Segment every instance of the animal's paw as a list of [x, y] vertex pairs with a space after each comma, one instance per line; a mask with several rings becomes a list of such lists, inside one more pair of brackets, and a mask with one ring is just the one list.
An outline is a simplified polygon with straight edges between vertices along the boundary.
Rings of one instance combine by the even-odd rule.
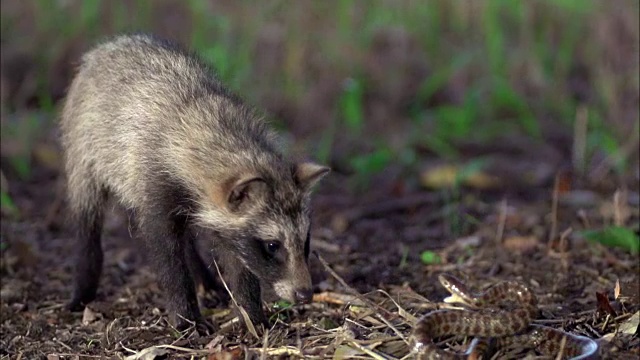
[[200, 293], [198, 298], [200, 303], [200, 306], [204, 308], [210, 309], [223, 307], [227, 307], [229, 303], [230, 299], [229, 295], [225, 292], [217, 291], [207, 291], [205, 290]]
[[200, 336], [205, 336], [212, 335], [216, 333], [218, 329], [216, 325], [209, 321], [204, 319], [200, 319], [195, 323], [196, 330]]
[[84, 302], [80, 300], [82, 299], [73, 298], [72, 300], [68, 302], [65, 306], [66, 309], [72, 312], [79, 312], [84, 310], [85, 306]]
[[195, 328], [199, 336], [205, 336], [212, 335], [219, 329], [212, 323], [201, 316], [193, 320], [189, 320], [179, 317], [176, 321], [176, 329], [179, 331], [189, 331]]

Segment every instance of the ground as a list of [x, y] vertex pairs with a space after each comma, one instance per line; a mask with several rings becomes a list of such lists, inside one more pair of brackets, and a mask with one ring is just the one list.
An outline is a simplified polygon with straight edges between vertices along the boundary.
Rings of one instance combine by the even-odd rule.
[[[267, 338], [256, 339], [242, 327], [229, 322], [233, 317], [226, 307], [206, 309], [205, 313], [223, 329], [219, 336], [199, 337], [191, 331], [179, 333], [168, 326], [162, 294], [138, 244], [129, 240], [127, 220], [115, 205], [107, 220], [104, 236], [106, 263], [99, 298], [84, 313], [70, 313], [62, 308], [70, 293], [70, 267], [74, 245], [59, 188], [57, 172], [38, 165], [32, 181], [12, 184], [12, 194], [25, 215], [20, 220], [2, 219], [2, 251], [1, 356], [10, 359], [97, 357], [126, 357], [156, 345], [144, 358], [242, 358], [244, 353], [347, 357], [365, 353], [363, 348], [380, 356], [403, 357], [409, 350], [406, 342], [416, 318], [436, 308], [447, 294], [435, 279], [439, 273], [453, 273], [478, 289], [503, 280], [518, 280], [531, 287], [540, 300], [541, 318], [535, 322], [597, 339], [606, 358], [637, 358], [639, 341], [630, 330], [613, 335], [639, 310], [638, 293], [638, 257], [616, 248], [608, 248], [575, 235], [587, 226], [594, 227], [612, 220], [613, 193], [573, 189], [568, 183], [554, 194], [552, 177], [546, 176], [535, 184], [519, 185], [516, 178], [509, 187], [481, 190], [465, 187], [454, 201], [443, 192], [404, 185], [403, 178], [390, 171], [376, 180], [381, 185], [367, 191], [347, 191], [346, 177], [335, 172], [316, 192], [312, 247], [327, 265], [312, 255], [311, 264], [315, 286], [314, 303], [282, 310], [269, 307], [272, 325]], [[627, 212], [625, 222], [638, 224], [638, 190], [631, 190], [617, 204], [619, 212]], [[421, 261], [421, 252], [431, 249], [441, 260], [430, 265]], [[616, 314], [608, 313], [597, 300], [596, 293], [604, 293]], [[461, 232], [450, 222], [473, 218]], [[498, 356], [519, 357], [517, 349]], [[557, 229], [552, 242], [547, 241], [552, 227]], [[619, 280], [621, 295], [615, 298], [614, 290]], [[557, 211], [552, 211], [554, 196], [558, 202]], [[570, 183], [569, 175], [560, 180]]]

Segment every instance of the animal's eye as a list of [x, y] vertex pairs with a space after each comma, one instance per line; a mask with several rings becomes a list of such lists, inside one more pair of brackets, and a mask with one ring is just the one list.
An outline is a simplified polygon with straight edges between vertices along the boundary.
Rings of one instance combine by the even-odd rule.
[[281, 245], [280, 242], [274, 241], [265, 241], [264, 244], [265, 249], [268, 254], [274, 256], [278, 250], [279, 250]]

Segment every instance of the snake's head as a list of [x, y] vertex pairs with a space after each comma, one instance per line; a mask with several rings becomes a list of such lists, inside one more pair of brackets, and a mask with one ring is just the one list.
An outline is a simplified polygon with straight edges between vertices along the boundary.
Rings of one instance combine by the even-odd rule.
[[439, 281], [444, 288], [449, 291], [451, 295], [445, 298], [443, 301], [450, 304], [453, 303], [461, 304], [469, 306], [474, 306], [474, 304], [470, 297], [471, 296], [469, 291], [462, 281], [453, 276], [449, 274], [440, 274], [438, 277]]

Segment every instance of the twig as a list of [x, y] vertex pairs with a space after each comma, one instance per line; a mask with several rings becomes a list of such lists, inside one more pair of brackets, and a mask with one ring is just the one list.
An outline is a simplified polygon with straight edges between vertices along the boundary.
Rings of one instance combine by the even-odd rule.
[[110, 321], [106, 328], [104, 334], [104, 336], [106, 340], [107, 345], [111, 345], [110, 338], [109, 340], [109, 335], [111, 331], [120, 318], [119, 317], [115, 317], [111, 322]]
[[[408, 322], [413, 324], [416, 322], [417, 318], [408, 312], [403, 308], [401, 307], [399, 303], [394, 300], [390, 294], [385, 291], [381, 289], [375, 290], [387, 296], [394, 304], [398, 309], [398, 312], [401, 317], [406, 319]], [[430, 302], [428, 300], [423, 297], [419, 296], [426, 302]]]
[[350, 339], [352, 340], [349, 340], [349, 344], [361, 351], [374, 358], [379, 360], [396, 359], [395, 357], [392, 357], [386, 354], [383, 356], [381, 355], [377, 352], [359, 344], [359, 343], [354, 340]]
[[214, 257], [213, 263], [220, 278], [232, 301], [241, 314], [248, 329], [250, 333], [256, 337], [256, 339], [260, 339], [254, 326], [245, 309], [239, 306], [233, 294], [229, 288], [221, 273], [217, 262]]
[[404, 337], [402, 333], [387, 320], [382, 316], [378, 314], [377, 313], [377, 317], [388, 327], [391, 328], [396, 335], [406, 344], [409, 345], [409, 341]]
[[268, 347], [268, 341], [269, 329], [265, 329], [265, 331], [263, 339], [263, 348], [262, 346], [263, 351], [261, 355], [261, 359], [264, 360], [266, 359], [266, 354]]
[[55, 340], [56, 342], [65, 348], [70, 351], [73, 351], [73, 349], [69, 346], [61, 341], [62, 340], [56, 339]]
[[276, 348], [250, 348], [249, 350], [262, 353], [261, 354], [272, 356], [279, 356], [283, 355], [296, 356], [301, 357], [300, 350], [292, 346], [283, 346]]
[[363, 296], [356, 290], [347, 284], [329, 265], [315, 250], [313, 253], [318, 259], [325, 268], [347, 291], [351, 293], [355, 296], [366, 305], [371, 308], [375, 308], [393, 317], [397, 316], [396, 315], [383, 308], [367, 299]]
[[496, 234], [495, 243], [497, 244], [501, 244], [503, 238], [506, 221], [508, 207], [507, 206], [507, 202], [506, 198], [501, 201], [499, 219], [498, 226]]
[[231, 327], [240, 321], [238, 317], [234, 317], [234, 318], [220, 325], [220, 330], [223, 331]]
[[[354, 324], [354, 325], [363, 329], [369, 329], [368, 327], [357, 322], [356, 321], [349, 318], [344, 318], [345, 322], [348, 322]], [[371, 319], [369, 315], [367, 317]], [[366, 318], [362, 320], [367, 320]], [[372, 323], [371, 321], [368, 322]]]
[[554, 182], [552, 201], [551, 227], [549, 235], [548, 246], [552, 246], [554, 240], [557, 234], [557, 215], [558, 203], [559, 193], [560, 179], [559, 175], [556, 175]]
[[619, 189], [615, 191], [613, 198], [614, 218], [614, 226], [624, 226], [629, 214], [628, 206], [626, 200], [627, 196], [626, 191]]
[[563, 336], [560, 345], [560, 350], [559, 350], [555, 359], [558, 360], [562, 360], [564, 357], [564, 355], [566, 347], [567, 339], [567, 335]]
[[573, 230], [571, 227], [570, 227], [561, 233], [560, 237], [560, 241], [559, 245], [560, 251], [564, 253], [568, 250], [567, 239]]
[[585, 165], [585, 158], [586, 142], [588, 123], [587, 121], [588, 117], [588, 109], [583, 103], [577, 107], [574, 128], [573, 151], [573, 167], [581, 176], [584, 175]]
[[156, 345], [145, 348], [139, 351], [136, 351], [126, 347], [120, 342], [121, 347], [132, 354], [125, 359], [133, 359], [138, 358], [135, 356], [141, 353], [139, 352], [145, 351], [149, 351], [149, 349], [168, 349], [187, 353], [195, 355], [207, 355], [212, 352], [209, 350], [202, 350], [186, 348], [178, 346], [164, 344], [160, 345]]
[[590, 229], [591, 227], [591, 225], [585, 210], [583, 209], [579, 209], [577, 213], [577, 214], [579, 218], [582, 222], [585, 229]]

